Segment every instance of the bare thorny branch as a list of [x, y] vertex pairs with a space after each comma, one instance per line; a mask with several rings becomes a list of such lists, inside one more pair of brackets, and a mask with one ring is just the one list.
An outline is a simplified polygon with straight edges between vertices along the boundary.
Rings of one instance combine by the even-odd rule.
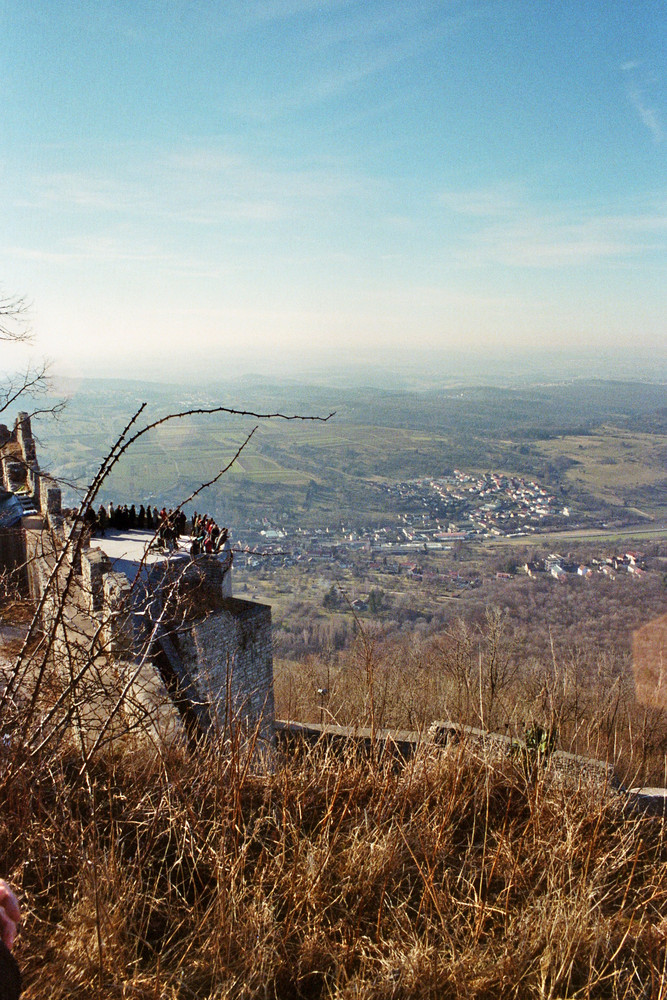
[[[29, 362], [24, 370], [4, 377], [0, 389], [0, 413], [4, 412], [19, 400], [31, 399], [46, 394], [51, 386], [49, 371], [50, 366], [47, 360], [35, 363]], [[33, 335], [29, 325], [29, 306], [22, 296], [0, 296], [0, 341], [10, 342], [16, 344], [28, 344], [32, 342]], [[35, 416], [42, 413], [57, 415], [65, 404], [61, 402], [56, 402], [43, 409], [33, 409], [30, 415]]]
[[0, 391], [0, 413], [11, 406], [19, 397], [31, 396], [46, 391], [48, 365], [45, 361], [38, 366], [30, 367], [21, 373], [10, 377]]
[[32, 338], [32, 334], [28, 324], [28, 317], [29, 307], [24, 297], [20, 296], [8, 296], [0, 295], [0, 340], [28, 343]]

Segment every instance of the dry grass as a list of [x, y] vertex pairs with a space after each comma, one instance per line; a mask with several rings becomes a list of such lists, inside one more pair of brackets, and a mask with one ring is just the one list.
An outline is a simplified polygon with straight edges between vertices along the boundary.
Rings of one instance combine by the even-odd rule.
[[667, 785], [667, 709], [637, 704], [628, 658], [586, 646], [548, 659], [525, 658], [515, 643], [510, 622], [493, 609], [481, 626], [459, 621], [435, 637], [383, 638], [381, 631], [360, 633], [350, 647], [329, 657], [310, 656], [303, 662], [278, 660], [275, 666], [275, 695], [277, 716], [286, 720], [426, 731], [432, 722], [449, 719], [520, 738], [535, 723], [557, 734], [557, 748], [610, 762], [623, 785]]
[[61, 748], [57, 759], [34, 760], [28, 769], [8, 755], [1, 782], [0, 854], [5, 872], [19, 888], [27, 915], [19, 951], [29, 998], [267, 998], [557, 997], [664, 998], [667, 925], [667, 847], [659, 820], [624, 816], [620, 799], [595, 786], [567, 786], [541, 773], [532, 783], [510, 761], [481, 761], [463, 748], [436, 756], [422, 755], [401, 770], [369, 760], [340, 759], [319, 748], [264, 775], [251, 774], [237, 757], [225, 757], [210, 746], [197, 755], [173, 746], [157, 753], [127, 738], [83, 769], [76, 750]]

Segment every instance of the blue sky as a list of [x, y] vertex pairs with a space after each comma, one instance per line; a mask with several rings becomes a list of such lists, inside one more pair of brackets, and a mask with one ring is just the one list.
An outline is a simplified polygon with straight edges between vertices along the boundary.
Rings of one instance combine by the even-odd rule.
[[26, 294], [39, 347], [69, 373], [166, 373], [279, 367], [287, 358], [315, 363], [398, 358], [411, 351], [468, 351], [499, 355], [558, 350], [611, 356], [665, 354], [667, 305], [667, 9], [662, 2], [374, 0], [245, 0], [0, 1], [0, 29], [3, 38], [0, 86], [2, 229], [0, 278], [5, 292]]

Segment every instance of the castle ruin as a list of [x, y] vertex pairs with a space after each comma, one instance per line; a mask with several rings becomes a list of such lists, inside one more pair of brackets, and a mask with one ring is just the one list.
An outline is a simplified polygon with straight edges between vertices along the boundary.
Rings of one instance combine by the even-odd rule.
[[81, 518], [63, 510], [60, 486], [39, 469], [29, 415], [20, 412], [12, 431], [0, 424], [0, 470], [4, 492], [0, 502], [0, 562], [15, 575], [40, 612], [45, 633], [52, 629], [54, 659], [69, 678], [85, 676], [85, 697], [79, 697], [81, 720], [95, 738], [115, 698], [124, 693], [124, 712], [165, 735], [184, 731], [189, 737], [207, 736], [228, 741], [242, 738], [266, 752], [273, 744], [274, 720], [271, 606], [233, 598], [230, 577], [216, 556], [154, 553], [149, 532], [135, 532], [122, 561], [116, 560], [105, 551], [105, 538], [91, 539]]

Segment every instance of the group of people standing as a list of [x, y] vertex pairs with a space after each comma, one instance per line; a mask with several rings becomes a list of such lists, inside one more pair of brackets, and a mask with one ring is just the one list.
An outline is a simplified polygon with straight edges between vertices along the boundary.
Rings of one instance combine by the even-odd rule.
[[231, 548], [228, 529], [219, 527], [213, 518], [206, 514], [200, 515], [195, 511], [192, 520], [192, 535], [191, 555], [195, 556], [203, 553], [210, 554], [221, 552], [228, 552], [231, 563]]
[[111, 501], [107, 507], [100, 505], [96, 518], [96, 526], [102, 535], [107, 527], [119, 530], [130, 530], [134, 529], [158, 531], [165, 521], [169, 521], [178, 535], [186, 533], [187, 527], [187, 518], [183, 511], [168, 510], [164, 507], [159, 511], [157, 505], [144, 507], [142, 503], [137, 511], [136, 505], [114, 505]]
[[178, 510], [140, 505], [137, 511], [136, 505], [115, 505], [111, 502], [106, 506], [101, 504], [96, 514], [92, 507], [85, 516], [90, 532], [103, 537], [108, 527], [117, 530], [149, 530], [155, 533], [155, 546], [171, 551], [178, 548], [179, 538], [190, 531], [191, 539], [190, 553], [193, 557], [203, 554], [222, 554], [225, 558], [225, 571], [231, 567], [233, 557], [228, 528], [220, 528], [210, 515], [195, 512], [190, 522], [182, 510]]

